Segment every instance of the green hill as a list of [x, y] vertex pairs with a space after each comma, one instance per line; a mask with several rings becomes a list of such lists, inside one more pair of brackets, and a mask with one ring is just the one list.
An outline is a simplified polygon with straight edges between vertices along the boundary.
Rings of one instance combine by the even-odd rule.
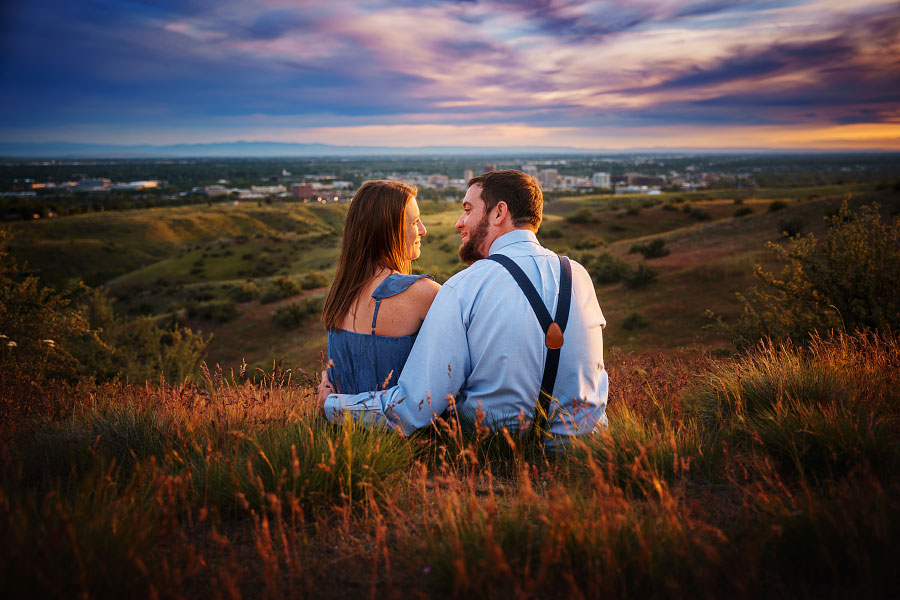
[[[152, 314], [163, 322], [176, 322], [213, 334], [207, 360], [228, 370], [243, 363], [270, 369], [274, 361], [311, 370], [318, 366], [326, 336], [320, 322], [310, 314], [296, 329], [286, 329], [273, 320], [278, 308], [324, 295], [337, 258], [340, 229], [347, 205], [289, 204], [162, 208], [76, 216], [14, 225], [11, 252], [18, 260], [26, 260], [48, 284], [67, 285], [81, 279], [92, 285], [103, 285], [116, 300], [117, 311], [129, 315]], [[788, 240], [784, 232], [822, 234], [826, 217], [849, 195], [852, 207], [878, 201], [887, 215], [900, 212], [900, 193], [867, 191], [857, 186], [825, 188], [742, 190], [647, 196], [573, 196], [548, 201], [539, 237], [548, 247], [577, 259], [591, 271], [608, 325], [604, 341], [613, 351], [675, 351], [688, 348], [729, 349], [728, 342], [708, 326], [707, 309], [730, 319], [742, 309], [734, 293], [754, 285], [754, 265], [777, 269], [764, 244]], [[463, 267], [455, 255], [460, 240], [454, 226], [459, 214], [458, 204], [443, 202], [421, 202], [423, 220], [428, 230], [416, 271], [434, 274], [440, 283]], [[642, 256], [641, 247], [656, 243], [660, 256]], [[270, 296], [264, 302], [245, 293], [248, 286]], [[288, 296], [277, 291], [277, 280], [288, 277]]]

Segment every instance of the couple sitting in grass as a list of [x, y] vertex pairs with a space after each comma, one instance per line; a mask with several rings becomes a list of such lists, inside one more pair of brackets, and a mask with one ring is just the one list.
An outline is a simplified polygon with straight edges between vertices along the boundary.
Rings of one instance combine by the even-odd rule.
[[602, 329], [605, 323], [590, 276], [582, 266], [541, 246], [535, 235], [542, 220], [543, 196], [536, 181], [520, 171], [487, 172], [470, 180], [456, 228], [461, 234], [460, 259], [470, 266], [440, 286], [428, 275], [410, 275], [410, 262], [420, 257], [421, 239], [426, 233], [412, 187], [397, 182], [375, 181], [365, 183], [354, 197], [346, 219], [340, 259], [335, 280], [324, 305], [324, 318], [328, 332], [329, 369], [323, 373], [318, 395], [319, 406], [329, 420], [340, 421], [345, 413], [365, 422], [389, 427], [405, 434], [427, 427], [446, 411], [454, 411], [463, 422], [475, 422], [480, 414], [491, 429], [533, 430], [554, 441], [588, 433], [606, 424], [608, 380], [603, 361]]

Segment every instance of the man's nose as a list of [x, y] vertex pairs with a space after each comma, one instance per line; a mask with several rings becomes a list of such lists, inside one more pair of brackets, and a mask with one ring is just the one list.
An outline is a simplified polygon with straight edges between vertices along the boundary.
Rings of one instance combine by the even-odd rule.
[[461, 229], [463, 227], [463, 223], [464, 215], [462, 215], [458, 220], [455, 225], [456, 230], [457, 229]]

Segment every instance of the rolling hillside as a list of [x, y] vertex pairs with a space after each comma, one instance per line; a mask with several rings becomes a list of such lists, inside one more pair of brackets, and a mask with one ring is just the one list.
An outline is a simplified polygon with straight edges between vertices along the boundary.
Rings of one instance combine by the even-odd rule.
[[[324, 296], [339, 250], [339, 233], [346, 205], [311, 205], [291, 203], [268, 206], [198, 206], [86, 215], [14, 225], [10, 249], [17, 259], [26, 261], [48, 284], [67, 286], [81, 279], [93, 286], [102, 285], [116, 301], [117, 310], [124, 315], [152, 314], [165, 323], [177, 323], [213, 334], [207, 358], [210, 365], [220, 365], [226, 372], [243, 364], [270, 369], [274, 363], [311, 370], [317, 367], [326, 344], [323, 326], [311, 313], [294, 329], [277, 324], [273, 317], [280, 308]], [[865, 191], [857, 186], [644, 196], [583, 196], [547, 201], [540, 237], [546, 246], [581, 261], [593, 274], [600, 304], [608, 321], [606, 344], [611, 351], [729, 350], [729, 343], [711, 328], [707, 309], [728, 318], [737, 315], [741, 307], [734, 293], [754, 285], [754, 264], [777, 270], [764, 246], [766, 242], [786, 242], [785, 232], [822, 234], [825, 220], [849, 196], [852, 206], [878, 201], [888, 216], [900, 212], [900, 193]], [[434, 274], [440, 283], [464, 267], [456, 258], [458, 205], [451, 203], [422, 202], [423, 219], [428, 229], [416, 271]], [[640, 247], [656, 243], [659, 256], [642, 256]], [[618, 279], [609, 276], [611, 269], [620, 269]]]

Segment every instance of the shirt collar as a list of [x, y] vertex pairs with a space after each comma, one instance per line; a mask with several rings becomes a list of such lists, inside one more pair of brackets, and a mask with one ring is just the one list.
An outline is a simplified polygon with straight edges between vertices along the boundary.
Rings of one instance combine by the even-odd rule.
[[531, 230], [525, 229], [516, 229], [497, 238], [491, 245], [489, 251], [489, 255], [496, 253], [503, 248], [512, 244], [523, 242], [530, 242], [539, 245], [536, 235]]

